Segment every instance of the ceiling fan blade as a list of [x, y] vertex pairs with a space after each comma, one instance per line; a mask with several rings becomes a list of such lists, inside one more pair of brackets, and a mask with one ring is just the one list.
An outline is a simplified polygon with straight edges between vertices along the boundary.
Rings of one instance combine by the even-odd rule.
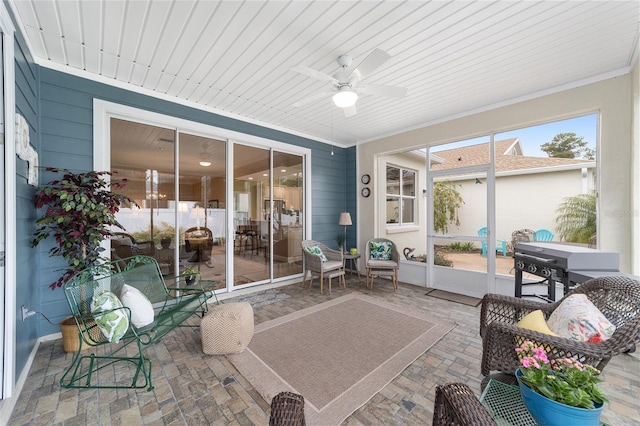
[[360, 86], [357, 91], [367, 94], [398, 98], [404, 97], [407, 93], [407, 89], [399, 87], [383, 85], [368, 85], [364, 86]]
[[331, 95], [334, 91], [327, 91], [325, 92], [321, 92], [310, 96], [296, 102], [292, 104], [292, 106], [297, 107], [299, 107], [315, 102]]
[[353, 116], [355, 116], [357, 113], [356, 104], [355, 104], [350, 107], [344, 108], [344, 113], [346, 118]]
[[391, 57], [388, 53], [380, 49], [376, 48], [353, 70], [353, 74], [357, 75], [359, 77], [360, 81], [370, 74], [379, 67]]
[[337, 80], [331, 76], [303, 65], [298, 65], [291, 68], [289, 70], [314, 78], [323, 81], [328, 81], [332, 82], [337, 83]]

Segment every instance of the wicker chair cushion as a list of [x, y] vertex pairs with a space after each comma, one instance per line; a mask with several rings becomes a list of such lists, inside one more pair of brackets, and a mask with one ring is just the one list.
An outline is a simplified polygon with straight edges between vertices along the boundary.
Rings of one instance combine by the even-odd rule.
[[378, 242], [374, 241], [370, 241], [370, 259], [375, 260], [391, 260], [392, 256], [391, 252], [392, 248], [392, 243], [385, 241]]
[[368, 267], [374, 269], [378, 268], [383, 269], [397, 268], [398, 266], [397, 262], [389, 260], [370, 260], [368, 263]]
[[342, 262], [338, 261], [327, 261], [322, 264], [322, 271], [326, 273], [326, 272], [334, 270], [340, 270], [342, 267]]
[[548, 322], [549, 328], [555, 332], [558, 336], [584, 342], [589, 341], [594, 338], [598, 341], [604, 341], [610, 338], [614, 333], [616, 328], [584, 294], [575, 294], [566, 298], [550, 316]]
[[321, 258], [322, 262], [326, 262], [329, 260], [328, 259], [319, 247], [317, 245], [315, 246], [309, 246], [305, 247], [305, 251], [306, 250], [310, 253], [315, 255], [319, 255]]
[[531, 312], [521, 319], [516, 325], [520, 327], [550, 335], [557, 336], [548, 326], [546, 322], [542, 310], [536, 310]]

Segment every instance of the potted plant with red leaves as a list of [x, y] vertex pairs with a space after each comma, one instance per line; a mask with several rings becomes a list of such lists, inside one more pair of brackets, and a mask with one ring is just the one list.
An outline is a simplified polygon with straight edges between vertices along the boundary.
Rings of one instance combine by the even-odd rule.
[[35, 199], [36, 209], [45, 208], [45, 212], [36, 222], [37, 227], [32, 244], [33, 248], [52, 235], [55, 239], [56, 245], [49, 250], [50, 256], [62, 256], [67, 263], [68, 267], [60, 278], [49, 286], [53, 289], [60, 287], [74, 274], [101, 261], [108, 260], [100, 255], [104, 248], [100, 245], [105, 239], [113, 235], [112, 226], [125, 230], [116, 219], [115, 215], [122, 204], [133, 203], [130, 198], [111, 191], [126, 185], [126, 179], [115, 181], [108, 181], [105, 176], [112, 176], [112, 172], [97, 172], [73, 173], [67, 169], [47, 168], [49, 172], [62, 173], [62, 179], [53, 180], [36, 190]]
[[132, 199], [111, 190], [121, 188], [126, 184], [126, 179], [110, 181], [106, 178], [112, 176], [111, 172], [97, 172], [73, 173], [68, 169], [46, 168], [47, 172], [60, 173], [62, 177], [37, 188], [35, 195], [35, 206], [39, 209], [45, 208], [44, 213], [36, 222], [37, 227], [31, 247], [35, 247], [52, 235], [55, 240], [55, 246], [48, 251], [51, 256], [61, 256], [67, 263], [67, 267], [59, 278], [49, 286], [53, 289], [61, 286], [78, 272], [108, 259], [101, 255], [104, 250], [101, 243], [112, 235], [114, 227], [124, 229], [116, 219], [115, 215], [123, 204], [133, 203]]

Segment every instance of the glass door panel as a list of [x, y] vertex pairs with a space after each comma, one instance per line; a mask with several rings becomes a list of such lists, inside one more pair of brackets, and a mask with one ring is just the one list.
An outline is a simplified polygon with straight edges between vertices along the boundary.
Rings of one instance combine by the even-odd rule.
[[265, 188], [264, 181], [269, 182], [270, 176], [270, 151], [266, 149], [234, 144], [233, 222], [234, 248], [234, 287], [246, 285], [270, 279], [270, 270], [268, 250], [270, 216], [264, 212], [264, 205], [263, 201]]
[[273, 151], [273, 197], [267, 197], [262, 201], [266, 205], [271, 204], [273, 247], [274, 278], [295, 274], [302, 273], [302, 251], [301, 244], [303, 237], [304, 198], [303, 193], [303, 156]]
[[111, 170], [118, 179], [127, 179], [127, 183], [120, 192], [134, 200], [137, 205], [120, 209], [116, 216], [124, 230], [116, 229], [120, 234], [111, 240], [111, 259], [123, 258], [139, 254], [157, 257], [163, 275], [174, 275], [177, 269], [176, 255], [170, 256], [162, 251], [168, 240], [168, 247], [176, 247], [175, 208], [176, 204], [174, 164], [174, 146], [175, 134], [174, 130], [111, 118], [111, 142], [110, 146]]
[[180, 173], [178, 210], [179, 236], [179, 257], [182, 271], [187, 265], [201, 271], [201, 279], [218, 289], [226, 287], [226, 256], [225, 249], [226, 227], [226, 141], [184, 133], [179, 133], [179, 166]]

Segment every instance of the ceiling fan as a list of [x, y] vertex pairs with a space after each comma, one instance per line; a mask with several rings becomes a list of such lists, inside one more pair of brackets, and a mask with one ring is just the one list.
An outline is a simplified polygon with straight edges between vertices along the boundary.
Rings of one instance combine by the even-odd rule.
[[368, 94], [398, 98], [406, 96], [407, 88], [383, 85], [373, 85], [361, 84], [363, 80], [391, 57], [387, 52], [377, 48], [355, 67], [351, 69], [352, 57], [348, 55], [342, 55], [336, 59], [341, 68], [331, 76], [303, 65], [294, 66], [291, 70], [319, 80], [331, 82], [332, 86], [330, 90], [313, 95], [293, 104], [296, 108], [319, 100], [333, 94], [332, 98], [335, 105], [344, 109], [346, 118], [357, 114], [356, 103], [359, 94]]

